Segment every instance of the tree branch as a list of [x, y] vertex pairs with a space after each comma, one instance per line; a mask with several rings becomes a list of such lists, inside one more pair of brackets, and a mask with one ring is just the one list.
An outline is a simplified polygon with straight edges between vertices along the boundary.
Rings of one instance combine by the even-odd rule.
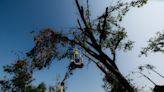
[[107, 75], [107, 71], [101, 66], [103, 65], [100, 65], [100, 62], [97, 62], [87, 55], [83, 53], [83, 55], [96, 64], [99, 69], [106, 75]]
[[89, 37], [92, 42], [94, 46], [94, 48], [97, 48], [95, 49], [100, 50], [101, 49], [99, 45], [97, 44], [96, 40], [91, 31], [92, 30], [88, 25], [86, 20], [84, 16], [84, 11], [82, 5], [81, 8], [78, 2], [78, 0], [75, 0], [76, 2], [77, 7], [80, 14], [82, 20], [84, 24], [86, 29], [85, 30], [86, 33], [88, 33]]
[[102, 27], [102, 30], [100, 30], [100, 38], [99, 36], [100, 43], [100, 45], [103, 39], [104, 34], [105, 36], [105, 28], [107, 23], [108, 11], [108, 7], [107, 7], [104, 15], [102, 16], [104, 19]]

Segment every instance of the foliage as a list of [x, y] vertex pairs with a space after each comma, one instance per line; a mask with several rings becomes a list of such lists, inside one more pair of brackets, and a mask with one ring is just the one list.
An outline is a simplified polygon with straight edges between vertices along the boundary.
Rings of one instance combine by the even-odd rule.
[[[120, 84], [119, 80], [117, 80], [115, 76], [111, 73], [109, 73], [107, 77], [106, 75], [103, 79], [104, 84], [101, 86], [104, 88], [105, 92], [119, 92], [117, 91], [122, 92], [129, 92], [125, 90], [122, 84]], [[142, 89], [145, 87], [141, 88], [136, 87], [135, 83], [134, 83], [132, 78], [130, 78], [131, 74], [129, 74], [126, 76], [127, 80], [134, 89], [136, 92], [142, 92]]]
[[159, 52], [164, 53], [164, 31], [162, 32], [157, 32], [155, 37], [151, 38], [150, 39], [148, 42], [148, 46], [144, 48], [142, 48], [141, 55], [146, 55], [147, 57], [147, 53], [150, 52]]
[[45, 92], [46, 90], [46, 84], [43, 82], [39, 84], [37, 88], [39, 91], [40, 92]]
[[[104, 13], [93, 21], [90, 18], [91, 13], [90, 13], [88, 5], [88, 0], [87, 1], [87, 7], [81, 6], [78, 1], [79, 0], [75, 0], [80, 16], [81, 19], [77, 19], [78, 27], [67, 31], [60, 31], [62, 32], [55, 30], [55, 31], [49, 28], [41, 31], [38, 33], [36, 33], [34, 37], [35, 45], [33, 49], [27, 53], [27, 56], [31, 58], [32, 64], [33, 69], [38, 69], [40, 70], [44, 68], [44, 67], [48, 67], [54, 59], [60, 60], [64, 58], [71, 58], [70, 54], [72, 49], [77, 48], [78, 48], [83, 55], [88, 59], [92, 59], [92, 60], [105, 75], [110, 78], [109, 76], [110, 76], [108, 72], [111, 72], [114, 77], [115, 81], [119, 80], [117, 84], [121, 84], [122, 85], [124, 90], [128, 90], [130, 92], [134, 92], [134, 90], [127, 80], [124, 78], [118, 69], [117, 65], [115, 64], [117, 51], [123, 49], [124, 51], [129, 50], [132, 48], [132, 41], [126, 40], [127, 36], [127, 33], [125, 32], [125, 28], [120, 25], [120, 23], [125, 14], [128, 12], [131, 7], [140, 7], [144, 5], [147, 1], [148, 0], [143, 0], [133, 1], [129, 3], [118, 0], [114, 5], [111, 5], [105, 9]], [[105, 53], [104, 50], [108, 50], [109, 52], [110, 53]], [[109, 80], [108, 83], [112, 83]]]
[[149, 70], [155, 73], [161, 77], [164, 78], [163, 74], [162, 76], [157, 70], [156, 72], [156, 67], [152, 65], [148, 64], [147, 64], [143, 66], [139, 66], [139, 68], [138, 68], [140, 71], [144, 71], [146, 68], [149, 72]]
[[4, 72], [8, 73], [11, 77], [9, 77], [9, 79], [4, 80], [0, 80], [1, 90], [3, 90], [3, 92], [22, 92], [26, 89], [24, 88], [29, 85], [32, 81], [33, 80], [32, 75], [29, 64], [28, 63], [25, 59], [21, 59], [23, 60], [17, 60], [16, 63], [9, 65], [4, 66]]
[[[131, 7], [140, 7], [146, 4], [147, 0], [140, 0], [129, 2], [131, 3], [120, 1], [122, 0], [115, 1], [116, 3], [107, 7], [102, 15], [97, 18], [93, 20], [90, 19], [91, 15], [89, 8], [89, 4], [87, 0], [87, 7], [81, 6], [77, 0], [75, 0], [79, 14], [80, 14], [80, 19], [77, 20], [78, 26], [77, 28], [71, 29], [67, 31], [59, 31], [48, 28], [37, 33], [34, 33], [34, 39], [35, 45], [28, 53], [27, 51], [27, 56], [31, 62], [27, 62], [27, 60], [19, 60], [14, 64], [5, 66], [4, 69], [5, 72], [11, 75], [11, 79], [10, 77], [9, 80], [0, 80], [1, 87], [4, 92], [22, 92], [26, 90], [31, 90], [28, 92], [40, 92], [44, 92], [46, 87], [44, 83], [41, 83], [37, 88], [30, 85], [33, 79], [32, 76], [32, 71], [36, 70], [40, 70], [44, 68], [49, 67], [54, 59], [59, 60], [66, 58], [72, 58], [71, 52], [74, 48], [78, 48], [79, 51], [84, 55], [86, 59], [91, 60], [95, 63], [100, 70], [106, 75], [104, 81], [111, 85], [111, 92], [135, 92], [134, 88], [130, 84], [124, 76], [120, 72], [116, 64], [115, 64], [117, 52], [122, 49], [123, 51], [131, 50], [133, 42], [127, 39], [127, 33], [125, 32], [125, 28], [120, 25], [120, 23], [124, 17]], [[50, 88], [51, 91], [58, 91], [59, 85], [54, 88]], [[103, 51], [107, 50], [110, 52], [106, 53]]]
[[[40, 83], [37, 87], [32, 85], [33, 84], [31, 84], [33, 80], [34, 80], [32, 76], [33, 72], [31, 68], [30, 63], [26, 60], [28, 59], [21, 59], [17, 60], [15, 63], [8, 65], [4, 66], [3, 69], [4, 67], [4, 72], [8, 74], [8, 77], [5, 76], [3, 80], [0, 80], [0, 91], [3, 92], [46, 92], [47, 87], [48, 88], [44, 82]], [[55, 91], [54, 88], [50, 88], [52, 89], [48, 91], [53, 92], [58, 92], [57, 90]], [[60, 89], [59, 88], [59, 83], [58, 81], [58, 86], [56, 85], [55, 85], [55, 89]], [[54, 90], [53, 91], [51, 90], [53, 89]]]
[[104, 84], [102, 87], [105, 89], [105, 92], [118, 92], [118, 90], [121, 92], [125, 92], [125, 90], [122, 84], [120, 84], [118, 80], [116, 78], [111, 72], [110, 75], [109, 73], [107, 77], [106, 75], [103, 80]]
[[[154, 72], [156, 74], [162, 78], [164, 78], [164, 76], [159, 73], [159, 72], [155, 70], [157, 68], [154, 66], [149, 64], [145, 64], [147, 65], [139, 66], [138, 69], [140, 71], [133, 71], [132, 74], [138, 74], [142, 76], [140, 77], [143, 77], [147, 79], [148, 80], [150, 80], [148, 81], [155, 85], [155, 87], [158, 86], [156, 87], [160, 86], [156, 84], [149, 76], [144, 73], [144, 71], [147, 71], [149, 75], [151, 72], [150, 71]], [[144, 87], [143, 86], [143, 88], [144, 88]], [[157, 90], [157, 92], [158, 92], [158, 91]]]

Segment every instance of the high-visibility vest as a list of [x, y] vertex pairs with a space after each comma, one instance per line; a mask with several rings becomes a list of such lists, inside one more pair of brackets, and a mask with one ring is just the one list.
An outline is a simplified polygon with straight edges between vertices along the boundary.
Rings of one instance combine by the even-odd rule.
[[75, 50], [74, 53], [76, 55], [78, 55], [78, 50]]
[[61, 87], [59, 92], [64, 92], [63, 89], [64, 91], [64, 87]]

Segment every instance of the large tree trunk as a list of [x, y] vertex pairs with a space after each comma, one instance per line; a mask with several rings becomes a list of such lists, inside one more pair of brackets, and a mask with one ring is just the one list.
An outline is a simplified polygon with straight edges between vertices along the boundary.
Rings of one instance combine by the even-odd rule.
[[[135, 92], [134, 88], [130, 85], [130, 84], [120, 72], [120, 71], [113, 66], [107, 63], [109, 61], [105, 58], [107, 57], [101, 56], [99, 57], [101, 57], [101, 61], [106, 68], [115, 75], [118, 80], [124, 87], [128, 92]], [[103, 57], [104, 57], [104, 58], [103, 59]], [[108, 76], [108, 75], [107, 74], [107, 76]]]
[[135, 92], [134, 88], [130, 85], [130, 83], [126, 80], [124, 76], [122, 76], [122, 74], [117, 70], [111, 67], [110, 66], [111, 69], [110, 70], [117, 78], [119, 82], [123, 85], [126, 90], [128, 90], [128, 92]]
[[[123, 85], [126, 90], [128, 90], [128, 92], [135, 92], [134, 88], [130, 85], [130, 84], [120, 72], [112, 67], [107, 67], [111, 69], [108, 70], [110, 71], [115, 75], [119, 82]], [[108, 82], [110, 83], [109, 80]], [[107, 76], [108, 76], [108, 75], [107, 74]], [[110, 77], [109, 76], [109, 78], [110, 78]]]
[[[130, 92], [135, 92], [133, 88], [129, 83], [122, 75], [119, 71], [114, 61], [111, 60], [106, 54], [102, 52], [101, 47], [101, 46], [96, 43], [96, 39], [94, 37], [90, 28], [90, 26], [89, 28], [86, 20], [84, 16], [84, 11], [83, 7], [79, 5], [78, 0], [75, 0], [78, 10], [80, 14], [80, 16], [83, 22], [85, 27], [85, 31], [88, 35], [92, 43], [91, 42], [91, 46], [97, 50], [98, 53], [99, 51], [99, 55], [93, 56], [95, 58], [101, 62], [106, 68], [106, 70], [107, 68], [109, 72], [110, 71], [116, 76], [119, 81], [124, 87], [124, 88]], [[88, 52], [86, 48], [84, 48], [86, 51], [87, 52], [90, 54], [89, 51]], [[103, 73], [105, 71], [102, 71], [103, 69], [100, 68], [100, 69]], [[81, 31], [83, 31], [82, 29]]]

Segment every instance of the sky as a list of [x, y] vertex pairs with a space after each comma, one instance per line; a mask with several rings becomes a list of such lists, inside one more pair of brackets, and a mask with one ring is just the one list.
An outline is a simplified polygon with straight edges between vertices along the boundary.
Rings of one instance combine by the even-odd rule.
[[[76, 19], [78, 18], [78, 14], [77, 10], [75, 6], [74, 0], [30, 0], [0, 0], [0, 78], [3, 78], [4, 74], [2, 68], [3, 65], [9, 64], [13, 62], [17, 59], [17, 55], [15, 53], [23, 52], [27, 52], [34, 46], [33, 37], [30, 33], [32, 30], [38, 31], [47, 28], [59, 29], [61, 28], [65, 30], [71, 27], [77, 26]], [[164, 7], [164, 1], [160, 0], [150, 0], [144, 7], [140, 8], [132, 8], [128, 13], [123, 20], [121, 24], [125, 27], [128, 33], [129, 39], [135, 42], [133, 50], [126, 53], [122, 52], [119, 52], [116, 62], [119, 68], [123, 75], [128, 75], [131, 71], [135, 71], [139, 65], [143, 65], [147, 63], [153, 64], [157, 69], [160, 73], [164, 75], [164, 67], [163, 69], [164, 62], [162, 62], [162, 53], [149, 54], [148, 57], [144, 57], [139, 58], [138, 56], [140, 51], [143, 46], [144, 48], [149, 38], [154, 36], [156, 32], [164, 30], [164, 25], [163, 27], [164, 19], [164, 11], [163, 13]], [[68, 87], [67, 92], [104, 92], [101, 86], [102, 84], [102, 80], [103, 74], [96, 68], [94, 64], [88, 64], [84, 69], [75, 71], [75, 74], [67, 82]], [[55, 83], [56, 75], [61, 75], [61, 81], [66, 71], [66, 67], [68, 64], [68, 60], [66, 59], [61, 62], [54, 62], [49, 69], [46, 69], [40, 72], [33, 73], [36, 80], [32, 84], [36, 85], [41, 82], [45, 82], [48, 85], [54, 85]], [[91, 3], [92, 17], [95, 18], [101, 13], [106, 8], [104, 7], [109, 5], [109, 0], [90, 0]], [[151, 83], [142, 77], [138, 75], [132, 75], [131, 77], [135, 79], [135, 83], [140, 87], [145, 85], [149, 86], [142, 92], [150, 92], [149, 87], [154, 87]], [[148, 76], [150, 76], [157, 84], [162, 85], [163, 82], [164, 84], [164, 80], [154, 74]]]

